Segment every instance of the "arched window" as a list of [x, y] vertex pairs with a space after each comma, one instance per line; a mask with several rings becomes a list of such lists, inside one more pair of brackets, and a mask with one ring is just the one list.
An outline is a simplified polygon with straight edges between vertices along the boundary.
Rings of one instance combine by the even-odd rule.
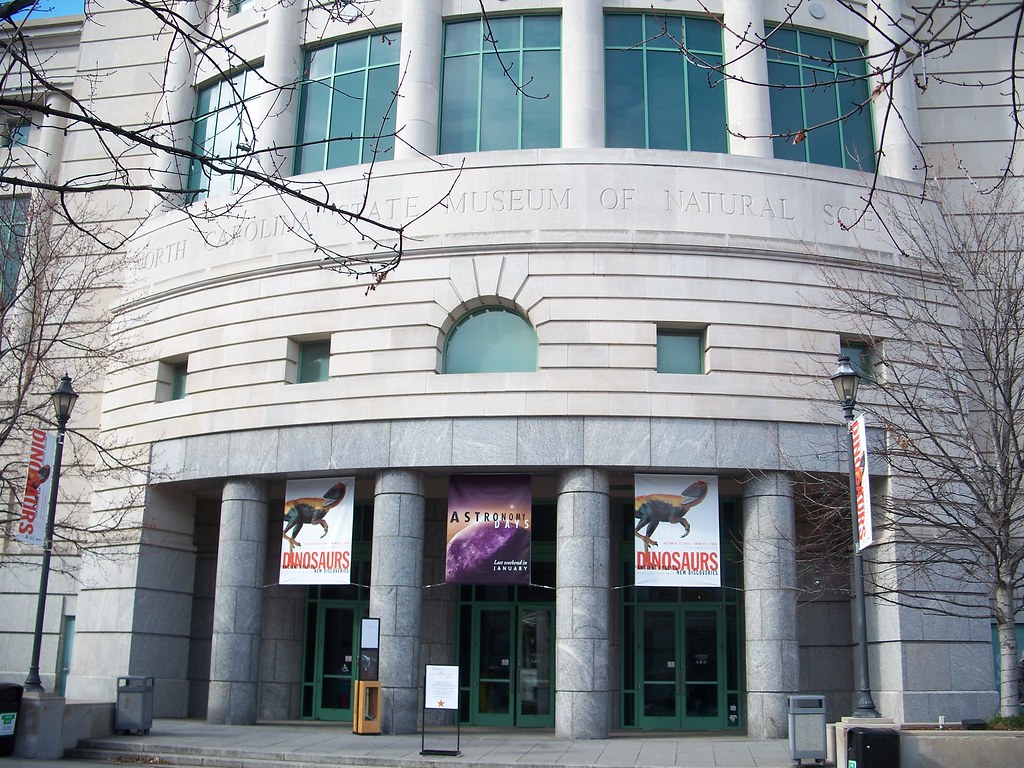
[[500, 307], [487, 307], [468, 314], [451, 329], [445, 342], [443, 373], [520, 372], [537, 371], [537, 338], [533, 327], [519, 313]]

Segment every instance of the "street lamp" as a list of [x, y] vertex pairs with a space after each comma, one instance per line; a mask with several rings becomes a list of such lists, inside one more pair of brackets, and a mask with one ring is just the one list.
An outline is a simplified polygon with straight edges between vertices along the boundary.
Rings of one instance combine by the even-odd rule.
[[69, 376], [65, 374], [51, 397], [54, 406], [58, 427], [52, 472], [52, 485], [48, 505], [36, 616], [31, 663], [28, 675], [25, 681], [25, 691], [44, 692], [39, 675], [39, 665], [53, 538], [55, 516], [66, 426], [78, 396], [74, 390]]
[[846, 355], [840, 355], [836, 372], [830, 377], [842, 406], [847, 424], [850, 500], [852, 524], [855, 598], [854, 629], [857, 640], [859, 664], [859, 700], [853, 716], [867, 718], [880, 717], [871, 695], [867, 645], [866, 612], [863, 566], [863, 561], [859, 546], [858, 518], [853, 435], [850, 428], [854, 419], [854, 410], [860, 379]]

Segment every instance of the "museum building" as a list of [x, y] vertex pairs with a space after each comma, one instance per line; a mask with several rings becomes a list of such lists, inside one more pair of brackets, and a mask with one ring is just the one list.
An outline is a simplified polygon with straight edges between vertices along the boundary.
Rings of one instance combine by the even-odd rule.
[[[162, 110], [177, 142], [235, 163], [264, 162], [271, 147], [292, 178], [367, 216], [355, 225], [199, 164], [146, 156], [153, 179], [183, 179], [190, 193], [110, 214], [139, 224], [127, 247], [133, 273], [112, 307], [139, 363], [110, 371], [91, 415], [100, 438], [145, 452], [148, 470], [133, 487], [95, 488], [95, 516], [133, 500], [124, 536], [73, 561], [76, 572], [51, 592], [42, 677], [72, 699], [113, 700], [118, 675], [155, 676], [156, 715], [235, 723], [298, 719], [351, 721], [363, 618], [378, 618], [384, 730], [412, 733], [422, 717], [424, 665], [457, 665], [460, 721], [466, 726], [550, 727], [562, 738], [601, 738], [618, 729], [733, 731], [778, 738], [787, 731], [787, 695], [825, 694], [831, 720], [852, 712], [855, 678], [849, 583], [821, 587], [798, 545], [804, 510], [797, 488], [808, 474], [846, 476], [846, 429], [829, 380], [841, 351], [870, 367], [870, 341], [837, 324], [822, 261], [856, 272], [899, 257], [874, 212], [858, 218], [868, 187], [898, 202], [918, 190], [921, 146], [937, 164], [962, 143], [969, 158], [993, 170], [1011, 130], [1008, 101], [974, 115], [940, 86], [922, 93], [908, 74], [873, 101], [863, 56], [885, 42], [880, 33], [839, 3], [738, 0], [511, 0], [480, 3], [468, 0], [380, 0], [367, 15], [331, 13], [315, 4], [251, 0], [223, 9], [214, 28], [199, 2], [175, 5], [248, 64], [232, 69], [184, 44], [155, 45], [139, 10], [113, 0], [82, 19], [32, 22], [31, 34], [67, 32], [56, 45], [70, 88], [108, 102], [131, 122]], [[869, 598], [870, 664], [877, 708], [900, 723], [983, 716], [996, 709], [989, 622], [937, 617]], [[464, 477], [528, 476], [532, 540], [526, 581], [451, 584], [446, 575], [452, 488]], [[637, 575], [639, 485], [650, 475], [711, 484], [720, 579], [712, 586], [644, 586]], [[345, 479], [353, 521], [349, 583], [281, 584], [290, 483]], [[61, 149], [36, 159], [55, 173], [79, 173], [95, 162], [96, 149], [70, 131]], [[396, 227], [404, 227], [402, 259], [380, 284], [323, 263], [376, 264]], [[29, 633], [28, 617], [3, 654], [3, 677], [17, 680]], [[268, 103], [266, 83], [295, 83], [294, 98]], [[902, 0], [882, 0], [867, 7], [911, 18]], [[2, 575], [5, 604], [18, 602], [18, 587]], [[670, 516], [650, 539], [683, 532]], [[984, 118], [988, 143], [970, 138]], [[202, 216], [235, 197], [225, 215]], [[1011, 53], [1009, 37], [986, 41]], [[264, 116], [240, 120], [242, 104]], [[824, 124], [795, 142], [802, 126]]]

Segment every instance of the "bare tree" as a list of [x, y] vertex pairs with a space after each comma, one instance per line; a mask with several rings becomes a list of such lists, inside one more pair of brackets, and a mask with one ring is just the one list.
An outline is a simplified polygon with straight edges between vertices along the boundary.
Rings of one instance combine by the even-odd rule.
[[[133, 11], [138, 36], [153, 39], [153, 104], [141, 121], [127, 124], [107, 100], [93, 98], [102, 74], [80, 75], [76, 87], [52, 73], [58, 55], [34, 38], [26, 24], [38, 0], [14, 0], [0, 5], [0, 48], [4, 53], [0, 81], [0, 117], [37, 126], [53, 125], [99, 149], [100, 157], [81, 172], [39, 173], [48, 149], [32, 139], [26, 149], [36, 166], [14, 163], [11, 154], [0, 156], [0, 194], [50, 193], [58, 216], [108, 250], [122, 249], [152, 208], [179, 208], [209, 245], [222, 244], [229, 233], [251, 218], [246, 205], [259, 197], [274, 196], [290, 211], [290, 231], [324, 257], [323, 266], [368, 279], [372, 289], [401, 262], [409, 221], [386, 221], [376, 215], [369, 203], [376, 159], [402, 139], [394, 124], [397, 89], [378, 125], [368, 126], [366, 135], [331, 137], [332, 142], [358, 141], [368, 143], [368, 166], [364, 166], [361, 203], [319, 181], [294, 178], [287, 157], [304, 145], [292, 135], [303, 72], [291, 59], [274, 72], [270, 62], [250, 61], [224, 38], [224, 24], [233, 4], [190, 0], [125, 0], [86, 6], [86, 18], [102, 25], [104, 10]], [[368, 245], [361, 255], [343, 254], [317, 238], [307, 220], [310, 211], [335, 217]], [[193, 130], [197, 97], [192, 80], [197, 70], [206, 81], [219, 83], [219, 103], [213, 109], [224, 118], [214, 134], [199, 139]], [[325, 23], [372, 23], [374, 0], [325, 0], [314, 7]], [[80, 214], [80, 201], [101, 194], [111, 210], [104, 212], [109, 224], [100, 233]], [[303, 24], [302, 5], [293, 0], [264, 0], [268, 15], [281, 8], [295, 24]], [[232, 194], [208, 197], [211, 183]]]
[[[104, 294], [118, 290], [125, 259], [105, 252], [97, 258], [94, 241], [66, 224], [54, 225], [52, 204], [43, 196], [7, 199], [0, 210], [0, 258], [4, 270], [0, 303], [0, 492], [4, 501], [1, 518], [4, 538], [13, 538], [17, 528], [11, 522], [17, 518], [25, 488], [27, 457], [24, 452], [33, 428], [56, 423], [49, 395], [64, 372], [71, 370], [79, 382], [99, 382], [106, 367], [128, 361], [128, 334], [107, 335], [112, 319], [104, 304]], [[75, 439], [69, 442], [68, 475], [96, 478], [101, 473], [130, 471], [141, 457], [109, 445], [97, 445], [90, 429], [76, 430], [71, 424]], [[85, 499], [76, 499], [73, 484], [65, 483], [55, 539], [68, 554], [88, 546], [97, 533], [109, 537], [118, 527], [117, 517], [104, 519], [77, 513], [85, 508]]]
[[[876, 597], [944, 615], [991, 618], [998, 628], [1001, 670], [1001, 711], [1004, 716], [1018, 713], [1016, 618], [1024, 609], [1024, 308], [1024, 218], [1015, 188], [1005, 184], [997, 193], [944, 201], [937, 209], [931, 201], [887, 216], [890, 233], [903, 246], [898, 265], [872, 270], [827, 271], [844, 325], [867, 342], [872, 363], [871, 384], [861, 390], [861, 407], [886, 438], [872, 460], [888, 468], [889, 488], [876, 499], [880, 534], [886, 545], [872, 550], [871, 573]], [[820, 528], [828, 530], [827, 514]]]

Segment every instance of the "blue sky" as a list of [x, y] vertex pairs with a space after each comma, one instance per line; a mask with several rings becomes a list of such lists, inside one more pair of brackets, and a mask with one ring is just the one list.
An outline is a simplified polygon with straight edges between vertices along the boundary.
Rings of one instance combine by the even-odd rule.
[[[31, 18], [36, 19], [44, 17], [51, 17], [75, 14], [79, 14], [83, 12], [85, 0], [38, 0], [35, 8], [32, 12]], [[17, 14], [16, 18], [21, 16], [23, 14]]]

